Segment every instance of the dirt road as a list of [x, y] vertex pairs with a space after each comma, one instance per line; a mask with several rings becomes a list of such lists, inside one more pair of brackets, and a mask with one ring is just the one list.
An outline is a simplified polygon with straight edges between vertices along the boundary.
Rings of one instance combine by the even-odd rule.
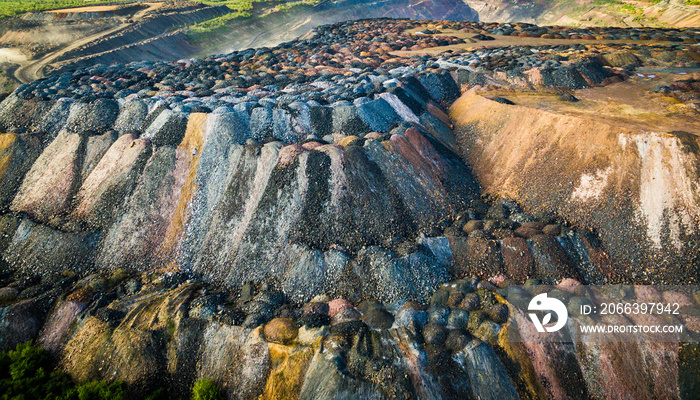
[[125, 22], [114, 28], [86, 37], [58, 50], [48, 54], [40, 59], [36, 60], [32, 60], [27, 64], [20, 67], [15, 71], [14, 75], [16, 79], [23, 83], [28, 83], [43, 77], [42, 70], [49, 64], [67, 52], [71, 51], [91, 42], [115, 33], [132, 25], [141, 19], [149, 12], [162, 6], [164, 3], [147, 3], [149, 7], [139, 11], [130, 18], [131, 22]]

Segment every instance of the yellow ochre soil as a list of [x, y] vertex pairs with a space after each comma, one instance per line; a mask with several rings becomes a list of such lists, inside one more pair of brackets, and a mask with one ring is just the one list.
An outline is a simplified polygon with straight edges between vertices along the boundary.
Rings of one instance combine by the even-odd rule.
[[488, 98], [503, 97], [519, 105], [561, 114], [588, 118], [594, 121], [605, 121], [613, 125], [618, 124], [653, 131], [686, 131], [700, 136], [700, 120], [698, 112], [674, 98], [662, 93], [650, 92], [653, 88], [679, 80], [688, 79], [688, 75], [673, 73], [640, 72], [645, 77], [633, 76], [623, 82], [614, 83], [608, 86], [583, 89], [571, 92], [581, 101], [577, 102], [568, 102], [559, 100], [559, 95], [555, 93], [503, 90], [478, 91], [480, 95]]
[[[467, 50], [474, 50], [480, 48], [492, 48], [516, 46], [547, 46], [583, 44], [588, 45], [621, 44], [651, 44], [650, 40], [620, 40], [598, 39], [586, 40], [588, 39], [555, 39], [511, 36], [489, 35], [495, 39], [486, 41], [472, 39], [476, 34], [472, 32], [463, 32], [450, 29], [439, 29], [440, 33], [431, 34], [431, 36], [449, 36], [464, 39], [467, 43], [421, 49], [422, 50], [394, 51], [390, 53], [397, 56], [408, 57], [415, 55], [435, 55], [450, 50], [454, 51]], [[436, 29], [431, 24], [426, 26], [409, 29], [406, 33], [413, 33], [420, 32], [426, 29]], [[673, 42], [658, 41], [654, 41], [653, 44], [669, 44]]]

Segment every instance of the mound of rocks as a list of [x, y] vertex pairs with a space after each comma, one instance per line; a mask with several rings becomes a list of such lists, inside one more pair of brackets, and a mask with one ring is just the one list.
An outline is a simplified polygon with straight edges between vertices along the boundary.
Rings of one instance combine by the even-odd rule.
[[[620, 397], [656, 397], [667, 387], [672, 398], [690, 385], [687, 354], [674, 346], [659, 345], [668, 357], [645, 358], [658, 344], [518, 344], [505, 340], [515, 318], [526, 319], [504, 289], [516, 283], [599, 283], [635, 280], [619, 271], [594, 232], [578, 229], [551, 212], [526, 213], [512, 200], [483, 198], [470, 166], [461, 158], [447, 109], [467, 87], [579, 89], [627, 78], [638, 60], [656, 57], [657, 39], [696, 37], [694, 31], [648, 31], [648, 54], [640, 47], [580, 45], [492, 48], [403, 56], [392, 53], [460, 44], [462, 40], [439, 32], [461, 30], [485, 36], [636, 36], [638, 31], [541, 28], [525, 24], [437, 23], [430, 29], [425, 21], [381, 19], [340, 23], [317, 28], [313, 35], [271, 48], [250, 49], [199, 59], [94, 66], [55, 75], [20, 87], [0, 104], [0, 249], [3, 259], [0, 292], [0, 348], [33, 338], [61, 359], [61, 366], [77, 380], [122, 379], [135, 390], [164, 385], [172, 396], [185, 396], [195, 378], [216, 380], [232, 398], [325, 398], [351, 396], [371, 398], [566, 398], [608, 392]], [[606, 363], [628, 358], [640, 368], [614, 368]], [[690, 57], [676, 62], [691, 63], [691, 51], [682, 45], [676, 51]], [[694, 82], [676, 82], [668, 91], [693, 86]], [[497, 106], [514, 107], [504, 94]]]
[[[34, 336], [39, 344], [58, 357], [61, 367], [77, 380], [114, 379], [126, 381], [135, 392], [164, 388], [170, 396], [185, 396], [196, 379], [207, 378], [219, 384], [228, 396], [246, 398], [325, 398], [359, 392], [379, 398], [399, 396], [403, 398], [520, 398], [570, 396], [598, 391], [601, 383], [613, 377], [615, 383], [606, 386], [606, 393], [650, 396], [663, 390], [675, 395], [692, 387], [693, 369], [688, 352], [674, 344], [649, 342], [603, 343], [584, 341], [569, 343], [519, 342], [508, 337], [529, 334], [522, 326], [524, 315], [522, 303], [541, 291], [541, 281], [529, 280], [521, 287], [499, 277], [487, 280], [471, 277], [444, 283], [425, 303], [416, 301], [384, 303], [372, 299], [357, 303], [321, 294], [304, 303], [292, 302], [272, 286], [247, 284], [235, 292], [203, 283], [182, 274], [134, 274], [122, 269], [110, 273], [100, 272], [80, 279], [68, 270], [34, 279], [5, 276], [0, 281], [3, 321], [0, 327], [0, 348], [5, 349]], [[667, 299], [697, 306], [697, 300], [679, 292], [647, 290], [632, 293], [611, 291], [612, 298]], [[575, 309], [585, 295], [576, 280], [568, 279], [549, 291], [570, 303], [573, 322]], [[609, 370], [601, 367], [622, 358], [634, 363], [634, 370], [619, 368]], [[651, 385], [641, 389], [635, 384], [640, 376], [656, 376]], [[646, 357], [662, 350], [667, 357]]]
[[[27, 273], [70, 267], [86, 271], [94, 267], [149, 270], [167, 266], [194, 272], [236, 288], [248, 281], [275, 281], [290, 298], [307, 301], [320, 291], [332, 289], [358, 300], [373, 295], [386, 301], [424, 299], [435, 286], [451, 277], [504, 273], [520, 281], [533, 276], [559, 279], [568, 275], [590, 283], [611, 279], [613, 268], [593, 238], [546, 219], [533, 218], [499, 202], [490, 209], [479, 200], [479, 189], [468, 167], [457, 155], [457, 146], [445, 108], [461, 95], [460, 86], [515, 85], [577, 88], [605, 84], [625, 76], [613, 66], [628, 60], [621, 53], [595, 52], [585, 45], [498, 48], [398, 58], [391, 51], [458, 44], [462, 39], [440, 35], [440, 31], [463, 30], [503, 36], [509, 28], [523, 33], [534, 27], [446, 21], [419, 34], [406, 33], [427, 23], [418, 21], [383, 19], [340, 23], [317, 28], [312, 36], [269, 48], [251, 49], [200, 59], [90, 67], [21, 86], [0, 105], [3, 150], [10, 159], [3, 174], [2, 207], [12, 222], [4, 258]], [[46, 254], [44, 243], [48, 239], [63, 251]]]

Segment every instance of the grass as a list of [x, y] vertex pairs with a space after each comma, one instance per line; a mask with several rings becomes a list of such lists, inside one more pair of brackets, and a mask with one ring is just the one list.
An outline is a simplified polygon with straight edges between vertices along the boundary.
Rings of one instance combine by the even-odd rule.
[[231, 9], [230, 13], [189, 26], [189, 32], [188, 36], [193, 43], [201, 42], [210, 38], [214, 33], [219, 31], [226, 26], [229, 21], [240, 18], [246, 18], [251, 16], [250, 12], [253, 8], [253, 2], [260, 2], [266, 0], [196, 0], [202, 3], [213, 5], [223, 5]]
[[0, 18], [7, 17], [17, 17], [29, 12], [34, 12], [53, 9], [70, 8], [104, 4], [107, 3], [114, 3], [114, 1], [96, 1], [74, 0], [8, 0], [2, 1], [0, 0]]
[[253, 8], [252, 3], [257, 2], [266, 1], [264, 0], [196, 0], [196, 1], [207, 4], [214, 5], [223, 5], [228, 7], [233, 10], [238, 11], [245, 11], [249, 10]]
[[[254, 17], [259, 17], [264, 16], [272, 12], [286, 12], [298, 6], [315, 5], [320, 3], [324, 0], [315, 0], [287, 1], [272, 8], [272, 4], [278, 3], [268, 0], [196, 0], [206, 4], [217, 5], [224, 5], [233, 10], [228, 14], [195, 24], [188, 27], [189, 32], [188, 37], [191, 43], [201, 43], [209, 40], [215, 37], [226, 33], [228, 29], [228, 23], [233, 20]], [[254, 3], [271, 3], [269, 8], [261, 11], [261, 7], [254, 7]], [[261, 5], [265, 8], [265, 4]]]
[[288, 2], [284, 4], [279, 5], [276, 7], [276, 11], [283, 12], [289, 11], [291, 9], [298, 6], [309, 5], [315, 5], [320, 3], [324, 0], [301, 0], [303, 1], [298, 1]]
[[248, 11], [233, 11], [233, 12], [190, 26], [189, 29], [192, 34], [204, 34], [212, 32], [224, 27], [229, 21], [238, 18], [243, 18], [252, 16]]

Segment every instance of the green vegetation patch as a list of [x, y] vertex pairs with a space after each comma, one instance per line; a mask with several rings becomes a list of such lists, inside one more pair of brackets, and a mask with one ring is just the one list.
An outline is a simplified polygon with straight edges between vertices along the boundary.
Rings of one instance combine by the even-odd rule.
[[8, 0], [4, 1], [0, 0], [0, 18], [5, 17], [17, 17], [29, 12], [35, 12], [56, 9], [81, 7], [99, 5], [108, 3], [115, 4], [115, 1], [99, 1], [71, 0]]
[[238, 19], [263, 17], [273, 12], [287, 12], [297, 7], [304, 6], [314, 6], [321, 3], [326, 0], [294, 0], [290, 1], [286, 0], [279, 1], [259, 0], [196, 0], [204, 3], [214, 5], [224, 5], [228, 7], [232, 10], [230, 13], [205, 21], [192, 25], [188, 27], [188, 38], [191, 43], [196, 44], [208, 41], [213, 38], [228, 33], [229, 29], [229, 22]]
[[233, 10], [238, 11], [244, 11], [249, 10], [253, 8], [252, 3], [257, 2], [262, 2], [267, 0], [196, 0], [196, 1], [207, 4], [220, 6], [223, 5], [228, 7]]
[[190, 32], [195, 34], [199, 34], [208, 33], [219, 29], [223, 27], [231, 20], [238, 18], [250, 17], [252, 15], [245, 11], [235, 11], [219, 17], [204, 21], [189, 27]]
[[[0, 400], [123, 400], [128, 397], [126, 384], [121, 381], [109, 382], [102, 380], [91, 381], [76, 385], [67, 374], [57, 369], [48, 353], [30, 342], [17, 345], [13, 351], [0, 352]], [[209, 380], [203, 379], [196, 382], [192, 389], [192, 400], [223, 400], [224, 397], [219, 386]], [[163, 400], [171, 398], [163, 388], [159, 388], [141, 397], [137, 396], [146, 400]]]
[[55, 369], [49, 356], [44, 350], [29, 342], [17, 345], [15, 350], [0, 353], [0, 399], [25, 400], [35, 399], [40, 400], [124, 400], [126, 386], [121, 382], [92, 381], [79, 385], [75, 385], [67, 374]]
[[201, 379], [196, 382], [193, 386], [192, 391], [192, 400], [223, 400], [223, 396], [219, 387], [215, 385], [212, 381], [205, 379]]
[[276, 8], [276, 10], [281, 12], [285, 12], [295, 7], [307, 5], [309, 5], [313, 6], [321, 3], [324, 0], [301, 0], [303, 1], [298, 1], [288, 2], [284, 4], [278, 5]]

